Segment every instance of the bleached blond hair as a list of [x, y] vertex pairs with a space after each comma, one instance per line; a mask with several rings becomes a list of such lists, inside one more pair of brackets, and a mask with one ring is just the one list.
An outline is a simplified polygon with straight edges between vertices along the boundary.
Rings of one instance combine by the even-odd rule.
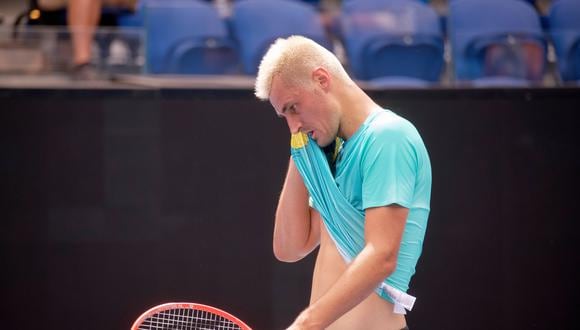
[[258, 71], [255, 83], [255, 95], [262, 100], [268, 100], [271, 90], [272, 81], [274, 76], [279, 75], [282, 80], [291, 86], [304, 86], [310, 79], [312, 72], [319, 67], [325, 68], [333, 78], [347, 82], [351, 80], [350, 79], [337, 57], [331, 52], [322, 46], [312, 40], [302, 36], [291, 36], [286, 39], [282, 38], [278, 38], [270, 47], [262, 59]]

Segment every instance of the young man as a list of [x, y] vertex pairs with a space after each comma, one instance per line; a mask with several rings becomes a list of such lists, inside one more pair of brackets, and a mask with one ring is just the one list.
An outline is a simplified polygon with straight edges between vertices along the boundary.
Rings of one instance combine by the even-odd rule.
[[[428, 217], [431, 186], [431, 169], [428, 155], [420, 136], [412, 124], [388, 110], [382, 109], [351, 80], [336, 57], [323, 47], [304, 37], [293, 36], [287, 39], [278, 39], [270, 48], [262, 60], [256, 81], [256, 96], [263, 100], [269, 100], [279, 116], [285, 119], [293, 136], [293, 153], [276, 212], [273, 245], [275, 255], [279, 260], [289, 262], [299, 261], [320, 245], [313, 276], [310, 305], [302, 312], [288, 329], [386, 330], [384, 329], [406, 329], [405, 308], [411, 310], [414, 298], [405, 294], [420, 254]], [[330, 172], [325, 158], [322, 174], [327, 173], [327, 177], [308, 169], [321, 165], [316, 160], [303, 158], [298, 153], [305, 145], [309, 148], [325, 147], [338, 142], [338, 156], [329, 162], [334, 171]], [[332, 180], [331, 189], [320, 188], [316, 182]], [[294, 138], [306, 133], [308, 138], [294, 143]]]

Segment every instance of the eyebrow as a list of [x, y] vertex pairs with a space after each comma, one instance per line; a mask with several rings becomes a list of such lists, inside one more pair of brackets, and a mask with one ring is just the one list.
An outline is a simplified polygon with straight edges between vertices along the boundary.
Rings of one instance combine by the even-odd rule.
[[282, 110], [279, 114], [277, 111], [277, 116], [281, 118], [283, 118], [283, 116], [291, 105], [292, 103], [293, 102], [288, 102], [283, 105]]

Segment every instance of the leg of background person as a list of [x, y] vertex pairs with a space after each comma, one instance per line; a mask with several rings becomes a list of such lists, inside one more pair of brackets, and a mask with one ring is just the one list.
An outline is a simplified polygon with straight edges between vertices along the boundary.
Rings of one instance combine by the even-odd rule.
[[68, 24], [72, 39], [73, 62], [76, 67], [80, 66], [90, 62], [92, 45], [95, 30], [99, 22], [102, 6], [102, 0], [69, 0], [68, 11]]

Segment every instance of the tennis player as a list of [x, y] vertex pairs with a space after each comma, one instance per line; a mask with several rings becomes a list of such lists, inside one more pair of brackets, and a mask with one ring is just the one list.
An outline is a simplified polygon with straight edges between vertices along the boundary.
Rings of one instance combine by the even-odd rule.
[[353, 82], [337, 59], [331, 52], [309, 39], [299, 36], [276, 40], [262, 59], [255, 85], [255, 95], [262, 100], [269, 100], [278, 116], [285, 119], [292, 134], [292, 155], [276, 211], [273, 244], [274, 255], [283, 262], [295, 262], [305, 257], [319, 246], [312, 282], [310, 304], [287, 329], [316, 329], [363, 330], [408, 329], [404, 313], [412, 309], [415, 298], [406, 293], [421, 252], [430, 208], [431, 168], [427, 151], [418, 132], [410, 122], [377, 104]]

